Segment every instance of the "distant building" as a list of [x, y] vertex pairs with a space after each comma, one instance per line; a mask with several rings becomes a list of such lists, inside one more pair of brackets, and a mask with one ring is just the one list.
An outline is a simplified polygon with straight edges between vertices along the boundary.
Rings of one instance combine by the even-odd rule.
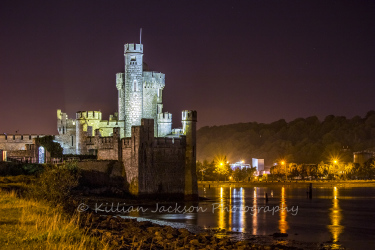
[[256, 171], [261, 172], [259, 171], [264, 171], [264, 159], [262, 159], [252, 158], [252, 166], [256, 168]]
[[233, 171], [237, 169], [249, 168], [251, 167], [250, 164], [246, 164], [243, 162], [235, 162], [237, 163], [230, 164], [230, 166]]

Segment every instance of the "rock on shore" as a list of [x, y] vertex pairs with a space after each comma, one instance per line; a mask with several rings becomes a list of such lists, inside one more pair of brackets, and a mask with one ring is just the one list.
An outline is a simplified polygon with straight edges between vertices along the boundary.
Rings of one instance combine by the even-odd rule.
[[218, 231], [212, 230], [208, 230], [202, 233], [194, 234], [183, 228], [178, 229], [168, 226], [161, 226], [148, 221], [139, 222], [135, 219], [126, 219], [116, 216], [102, 216], [94, 214], [85, 214], [81, 221], [83, 227], [91, 234], [109, 243], [109, 245], [115, 249], [302, 249], [294, 246], [288, 246], [282, 243], [268, 242], [271, 244], [257, 243], [256, 237], [248, 240], [240, 241], [234, 241], [229, 237], [222, 234], [218, 234]]

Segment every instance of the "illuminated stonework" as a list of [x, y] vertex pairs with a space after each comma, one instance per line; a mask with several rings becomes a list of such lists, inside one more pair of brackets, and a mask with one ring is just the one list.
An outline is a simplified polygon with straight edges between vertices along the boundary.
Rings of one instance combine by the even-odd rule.
[[182, 128], [172, 129], [172, 114], [163, 111], [162, 92], [165, 86], [165, 77], [163, 73], [143, 70], [143, 44], [125, 44], [124, 48], [125, 64], [125, 72], [116, 74], [116, 87], [118, 91], [118, 112], [110, 116], [108, 120], [102, 120], [102, 113], [98, 111], [80, 111], [76, 113], [75, 119], [69, 119], [66, 113], [57, 110], [57, 126], [59, 135], [54, 138], [64, 149], [63, 154], [97, 155], [97, 160], [117, 160], [122, 162], [129, 187], [129, 191], [134, 194], [153, 194], [157, 193], [176, 194], [183, 194], [187, 196], [197, 196], [196, 161], [196, 132], [197, 112], [189, 110], [182, 111]]

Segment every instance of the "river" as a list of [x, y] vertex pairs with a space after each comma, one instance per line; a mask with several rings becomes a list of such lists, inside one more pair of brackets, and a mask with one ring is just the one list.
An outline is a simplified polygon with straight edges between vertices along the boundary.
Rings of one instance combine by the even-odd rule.
[[[153, 220], [162, 224], [189, 228], [193, 230], [212, 228], [219, 228], [234, 232], [241, 232], [254, 235], [271, 235], [277, 232], [288, 234], [288, 239], [309, 242], [324, 242], [334, 249], [343, 247], [351, 249], [372, 249], [375, 244], [375, 212], [375, 187], [343, 187], [335, 186], [314, 188], [312, 200], [308, 198], [306, 193], [307, 187], [292, 187], [279, 185], [271, 187], [223, 187], [199, 188], [199, 195], [207, 200], [197, 203], [158, 203], [148, 206], [147, 211], [133, 212], [127, 215]], [[265, 197], [267, 192], [268, 203]]]

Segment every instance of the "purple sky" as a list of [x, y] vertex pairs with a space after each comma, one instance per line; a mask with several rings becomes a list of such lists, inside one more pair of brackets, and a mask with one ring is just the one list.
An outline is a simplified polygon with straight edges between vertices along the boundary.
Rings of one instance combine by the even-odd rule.
[[101, 110], [106, 120], [110, 113], [117, 112], [117, 91], [115, 85], [115, 73], [123, 71], [123, 44], [139, 42], [139, 28], [143, 28], [144, 59], [151, 69], [166, 73], [166, 87], [164, 91], [164, 110], [173, 113], [173, 127], [180, 127], [181, 109], [194, 109], [198, 111], [198, 127], [251, 121], [270, 122], [283, 118], [289, 121], [299, 117], [317, 116], [321, 119], [330, 114], [352, 117], [356, 115], [364, 116], [367, 111], [375, 109], [375, 1], [369, 1], [192, 1], [27, 1], [5, 0], [0, 2], [0, 133], [26, 133], [56, 134], [56, 109], [60, 108], [72, 118], [78, 110]]

